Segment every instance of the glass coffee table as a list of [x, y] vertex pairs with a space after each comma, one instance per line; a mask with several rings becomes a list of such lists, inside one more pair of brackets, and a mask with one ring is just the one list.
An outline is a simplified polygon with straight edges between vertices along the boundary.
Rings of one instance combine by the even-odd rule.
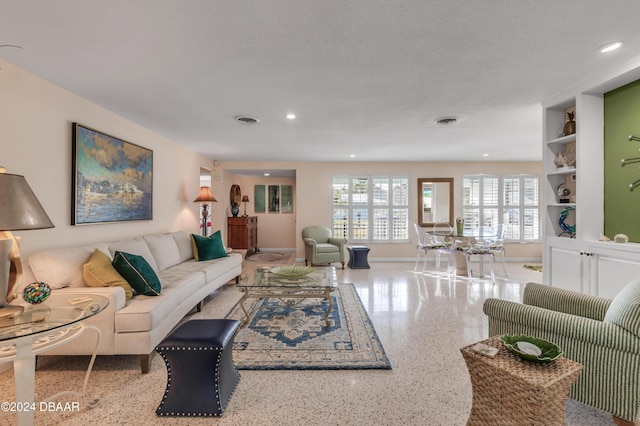
[[[109, 300], [104, 296], [83, 293], [57, 297], [58, 303], [53, 302], [54, 296], [41, 305], [24, 305], [21, 313], [11, 318], [0, 319], [0, 362], [13, 361], [16, 393], [15, 405], [10, 403], [4, 414], [18, 414], [18, 425], [32, 425], [34, 420], [34, 412], [39, 409], [40, 404], [66, 394], [80, 394], [86, 406], [93, 407], [99, 403], [97, 399], [89, 400], [86, 393], [90, 373], [97, 354], [100, 332], [98, 328], [83, 323], [84, 320], [99, 313], [107, 307]], [[82, 392], [62, 392], [38, 403], [35, 402], [35, 360], [37, 355], [71, 341], [80, 336], [86, 330], [93, 330], [97, 336], [95, 347], [84, 379]]]
[[245, 316], [243, 325], [247, 324], [253, 309], [249, 313], [245, 307], [245, 301], [249, 298], [263, 299], [272, 298], [278, 298], [289, 306], [295, 306], [295, 299], [319, 298], [328, 301], [328, 307], [324, 316], [325, 324], [329, 323], [328, 319], [333, 307], [333, 300], [331, 293], [337, 289], [336, 267], [329, 267], [317, 268], [308, 274], [296, 277], [287, 277], [275, 274], [271, 272], [272, 267], [258, 267], [252, 281], [238, 284], [238, 288], [244, 293], [240, 301], [240, 305]]

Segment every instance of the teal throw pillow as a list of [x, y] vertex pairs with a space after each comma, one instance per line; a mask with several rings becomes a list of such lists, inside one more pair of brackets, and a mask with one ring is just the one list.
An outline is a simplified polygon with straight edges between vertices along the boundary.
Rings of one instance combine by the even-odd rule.
[[216, 259], [218, 258], [227, 257], [228, 255], [222, 242], [222, 238], [219, 230], [207, 237], [199, 236], [201, 235], [191, 234], [193, 253], [196, 261], [202, 261]]
[[156, 296], [160, 295], [161, 289], [161, 284], [155, 272], [146, 260], [141, 256], [136, 255], [124, 252], [116, 251], [114, 255], [113, 266], [118, 272], [130, 285], [137, 293], [149, 296]]

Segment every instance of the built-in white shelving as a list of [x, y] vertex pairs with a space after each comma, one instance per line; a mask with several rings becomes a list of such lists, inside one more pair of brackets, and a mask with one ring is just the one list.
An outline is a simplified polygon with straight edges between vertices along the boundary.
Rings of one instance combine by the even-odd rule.
[[[543, 210], [544, 222], [543, 279], [546, 284], [606, 297], [613, 297], [628, 281], [640, 275], [640, 244], [621, 244], [599, 241], [604, 225], [604, 93], [640, 79], [640, 60], [634, 67], [602, 80], [571, 91], [543, 103]], [[571, 221], [575, 220], [576, 232], [572, 239], [558, 225], [562, 211], [571, 212]], [[575, 149], [575, 167], [558, 167], [555, 161], [559, 154]], [[564, 135], [563, 130], [567, 111], [575, 108], [576, 134]], [[570, 203], [560, 202], [559, 188], [571, 189]]]

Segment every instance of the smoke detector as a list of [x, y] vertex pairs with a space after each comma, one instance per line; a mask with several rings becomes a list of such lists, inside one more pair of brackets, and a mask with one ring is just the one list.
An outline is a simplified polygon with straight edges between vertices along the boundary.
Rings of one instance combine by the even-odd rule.
[[234, 117], [234, 121], [235, 120], [243, 124], [250, 125], [254, 125], [259, 123], [260, 119], [256, 117], [247, 116], [243, 115], [238, 115]]
[[442, 117], [435, 120], [435, 122], [439, 125], [451, 125], [456, 123], [457, 121], [458, 120], [454, 117], [451, 116], [447, 117]]

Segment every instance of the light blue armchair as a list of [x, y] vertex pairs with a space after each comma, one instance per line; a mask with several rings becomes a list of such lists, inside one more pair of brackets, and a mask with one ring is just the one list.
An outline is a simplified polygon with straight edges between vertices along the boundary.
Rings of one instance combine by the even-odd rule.
[[343, 270], [345, 265], [344, 258], [344, 247], [348, 240], [341, 238], [331, 238], [332, 233], [329, 228], [320, 226], [305, 227], [302, 231], [302, 237], [305, 244], [305, 266], [310, 262], [311, 265], [336, 262], [340, 262]]

